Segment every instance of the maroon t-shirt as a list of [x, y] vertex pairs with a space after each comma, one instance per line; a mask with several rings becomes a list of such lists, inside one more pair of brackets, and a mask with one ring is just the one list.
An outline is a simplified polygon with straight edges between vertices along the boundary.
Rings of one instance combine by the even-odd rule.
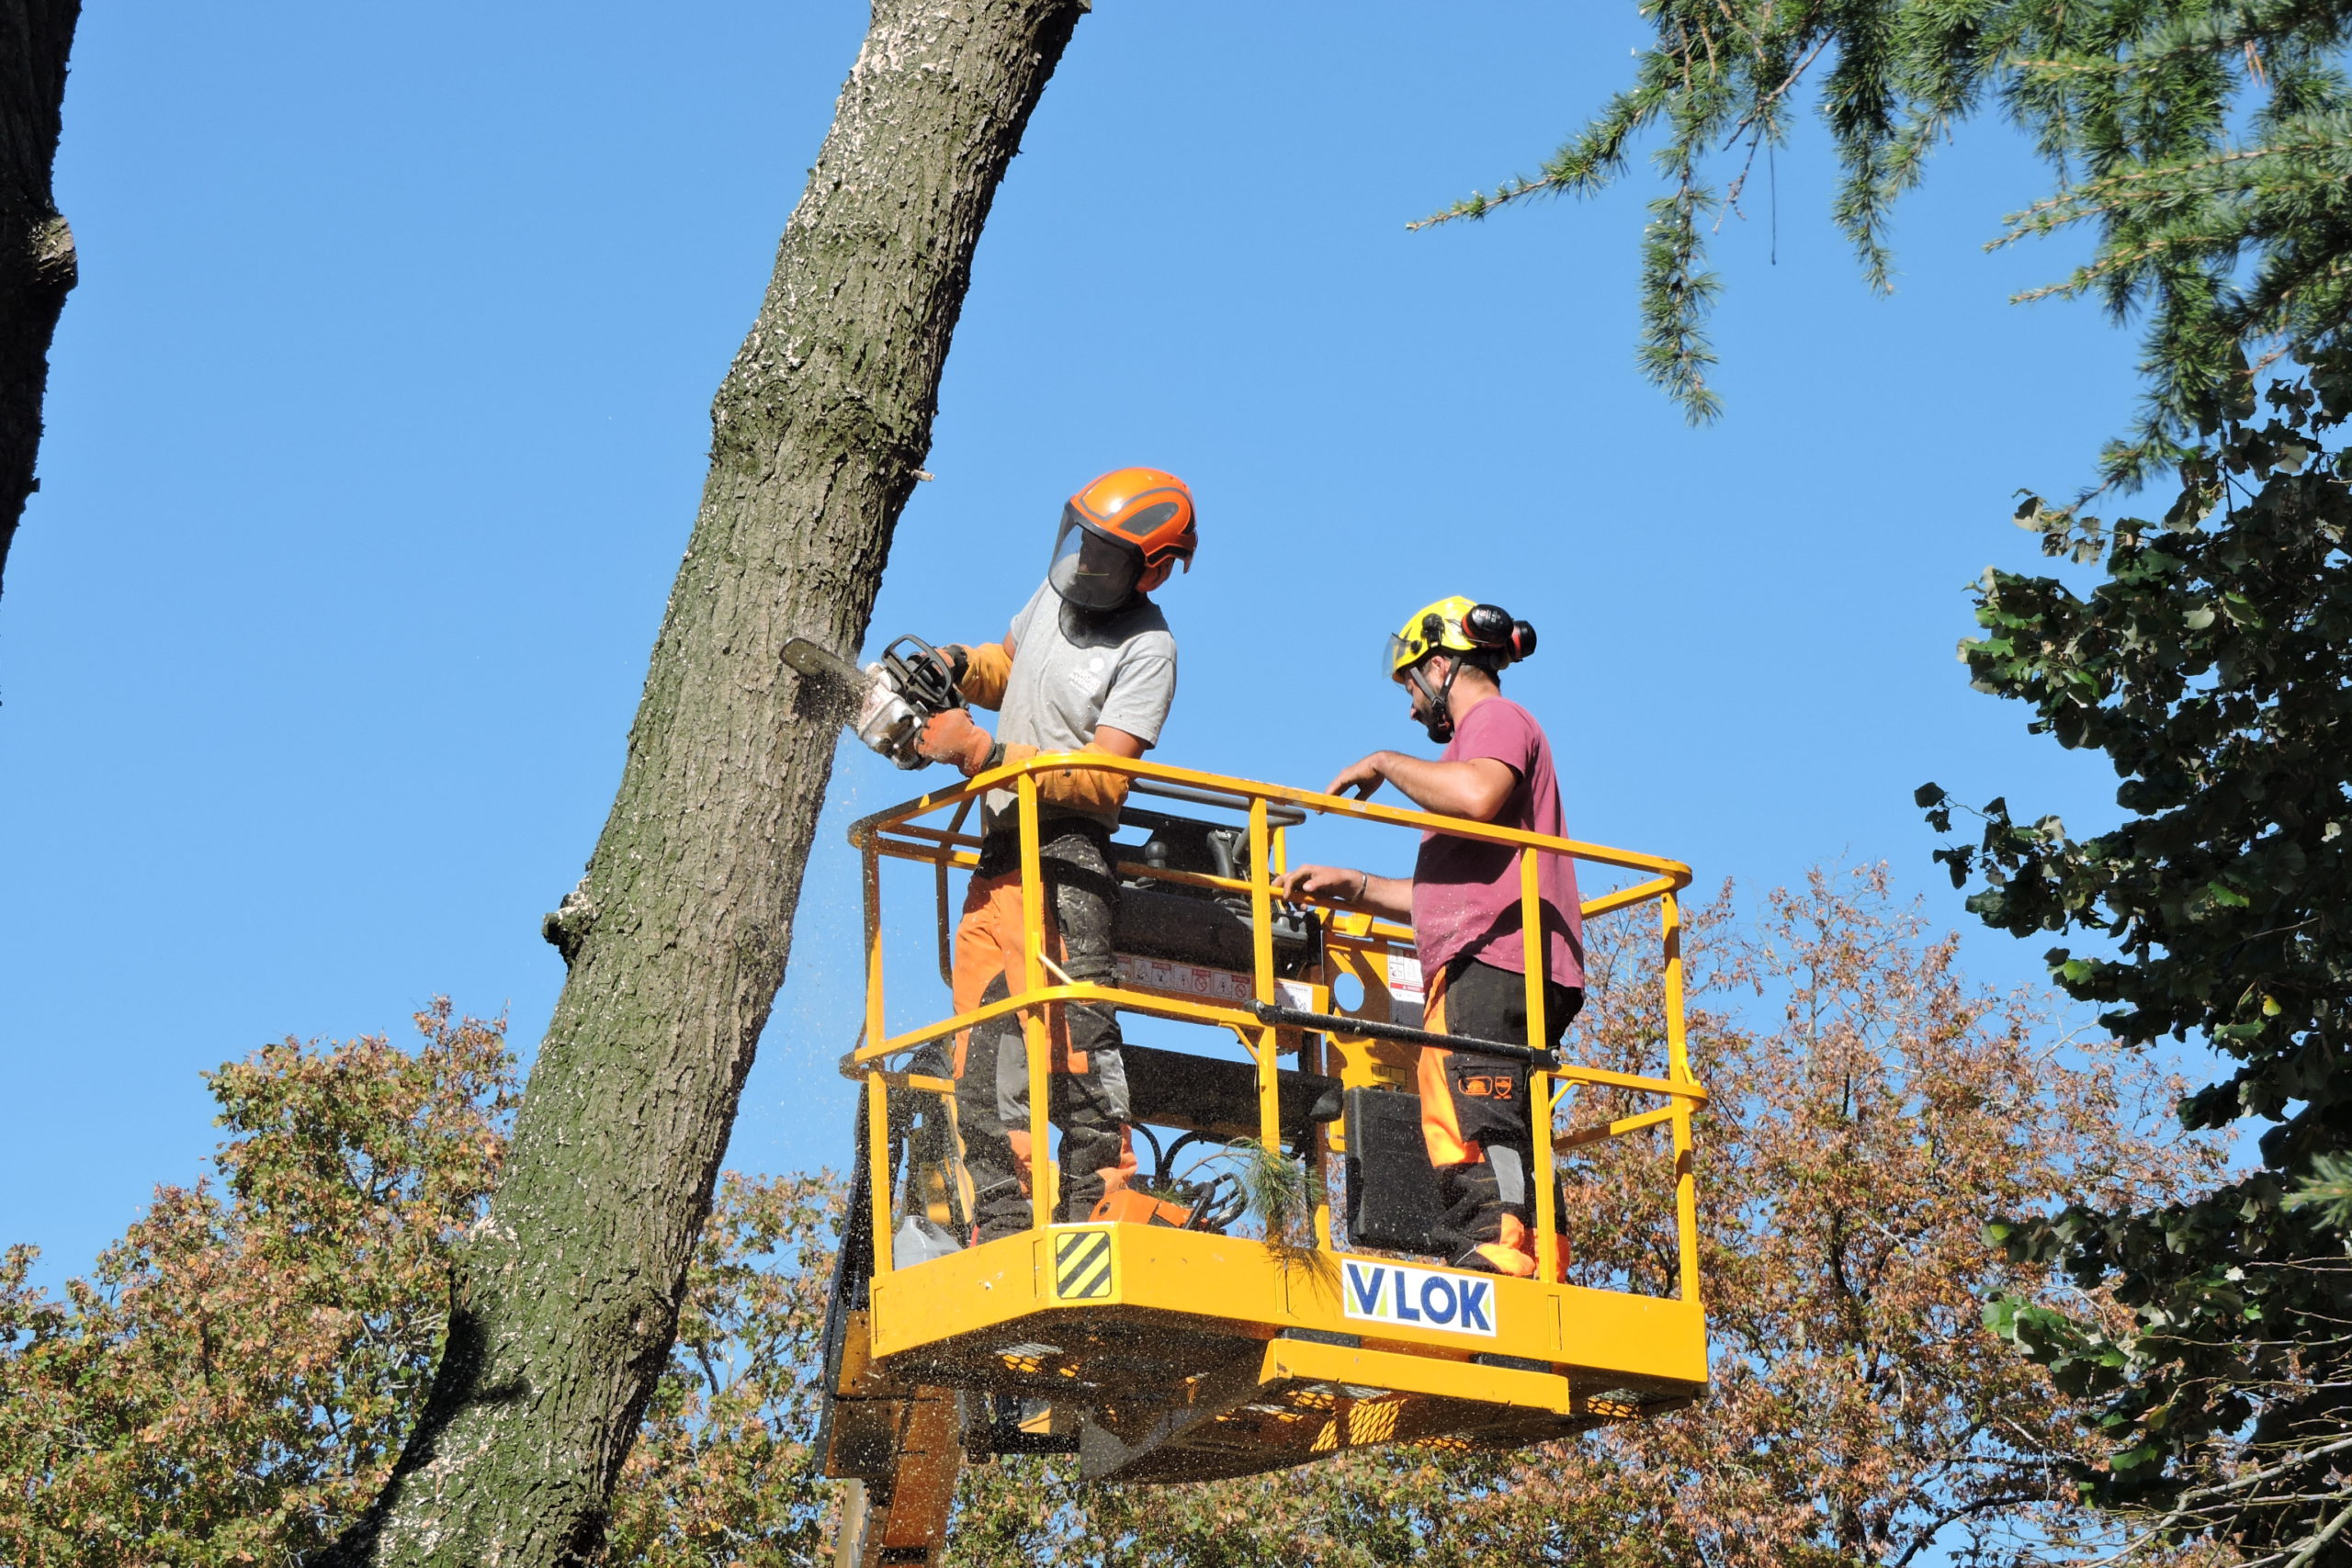
[[[1419, 961], [1428, 980], [1460, 955], [1516, 974], [1525, 974], [1519, 852], [1514, 846], [1425, 832], [1415, 867], [1412, 908]], [[1452, 761], [1491, 757], [1511, 767], [1519, 781], [1494, 821], [1497, 825], [1565, 838], [1566, 831], [1551, 750], [1542, 728], [1524, 708], [1498, 695], [1478, 703], [1462, 718], [1441, 760]], [[1551, 980], [1564, 987], [1583, 987], [1581, 914], [1573, 861], [1563, 855], [1540, 854], [1539, 883]]]

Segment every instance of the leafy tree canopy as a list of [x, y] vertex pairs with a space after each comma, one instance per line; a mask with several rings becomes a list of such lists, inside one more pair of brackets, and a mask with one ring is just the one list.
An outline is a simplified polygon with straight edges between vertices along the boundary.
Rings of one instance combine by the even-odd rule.
[[[1136, 1491], [1078, 1487], [1067, 1465], [1012, 1460], [967, 1472], [950, 1562], [1059, 1568], [1116, 1563], [1278, 1568], [1577, 1562], [1731, 1568], [1929, 1560], [1939, 1551], [1994, 1565], [2108, 1530], [2072, 1498], [2068, 1462], [2096, 1463], [2074, 1398], [2025, 1359], [1984, 1353], [1977, 1299], [2011, 1290], [2031, 1309], [2080, 1301], [2043, 1267], [1982, 1245], [1982, 1213], [2057, 1192], [2092, 1205], [2145, 1205], [2212, 1179], [2199, 1151], [2148, 1134], [2135, 1111], [2155, 1083], [2143, 1064], [2099, 1047], [2061, 1061], [2030, 1005], [1978, 992], [1870, 874], [1776, 897], [1760, 934], [1736, 937], [1722, 909], [1691, 927], [1692, 1043], [1717, 1096], [1707, 1115], [1704, 1231], [1719, 1389], [1701, 1408], [1519, 1455], [1442, 1444], [1370, 1450], [1296, 1473], [1210, 1485]], [[299, 1561], [368, 1502], [414, 1416], [447, 1313], [449, 1264], [501, 1156], [513, 1072], [497, 1029], [426, 1013], [421, 1047], [277, 1045], [214, 1077], [229, 1129], [221, 1188], [173, 1189], [62, 1303], [27, 1287], [22, 1248], [0, 1279], [0, 1561], [14, 1564], [223, 1564]], [[602, 1561], [662, 1568], [783, 1568], [825, 1557], [835, 1489], [811, 1473], [824, 1289], [841, 1208], [829, 1178], [725, 1179], [691, 1273], [680, 1335], [616, 1489]], [[1668, 1292], [1676, 1276], [1666, 1139], [1655, 1132], [1589, 1145], [1568, 1174], [1575, 1265], [1585, 1282]], [[1623, 918], [1596, 923], [1584, 1053], [1631, 1067], [1656, 1061], [1665, 1023], [1653, 938], [1628, 942]], [[1571, 1111], [1576, 1126], [1625, 1113], [1617, 1091], [1588, 1089]], [[1781, 1010], [1777, 1027], [1743, 1028], [1729, 1009], [1765, 992]], [[2099, 1320], [2120, 1328], [2121, 1309], [2094, 1292]]]
[[[2328, 365], [2233, 412], [2160, 520], [2113, 525], [2029, 502], [2019, 513], [2054, 552], [2108, 560], [2109, 577], [2085, 598], [2053, 579], [1988, 570], [1977, 597], [1982, 635], [1961, 645], [1977, 687], [2031, 705], [2035, 728], [2112, 761], [2127, 818], [2111, 830], [2077, 839], [2055, 818], [2021, 821], [2003, 798], [1983, 807], [1981, 839], [1939, 852], [1975, 912], [2015, 934], [2081, 932], [2093, 945], [2048, 953], [2057, 981], [2127, 1042], [2203, 1038], [2236, 1064], [2233, 1073], [2181, 1101], [2186, 1124], [2213, 1129], [2245, 1118], [2263, 1124], [2259, 1168], [2194, 1201], [2150, 1207], [2093, 1203], [2001, 1228], [2014, 1258], [2060, 1263], [2134, 1309], [2124, 1327], [2004, 1304], [1994, 1320], [2052, 1369], [2068, 1392], [2101, 1400], [2109, 1463], [2079, 1472], [2091, 1496], [2148, 1514], [2158, 1533], [2227, 1536], [2261, 1562], [2352, 1562], [2352, 1494], [2343, 1456], [2352, 1451], [2352, 1269], [2342, 1222], [2352, 1148], [2352, 458], [2338, 433], [2352, 390], [2341, 367]], [[1919, 793], [1935, 828], [1950, 830], [1955, 807], [1932, 784]]]
[[[1755, 933], [1741, 935], [1721, 904], [1692, 921], [1690, 1048], [1713, 1097], [1702, 1125], [1702, 1221], [1715, 1387], [1696, 1408], [1500, 1456], [1442, 1443], [1367, 1450], [1301, 1471], [1224, 1483], [1147, 1491], [1080, 1486], [1062, 1466], [1018, 1460], [967, 1472], [948, 1559], [951, 1568], [1355, 1568], [1586, 1562], [1619, 1568], [1825, 1568], [1954, 1561], [1993, 1568], [2049, 1561], [2054, 1548], [2111, 1544], [2112, 1523], [2077, 1505], [2068, 1467], [2098, 1462], [2082, 1401], [2061, 1393], [2044, 1371], [1986, 1342], [1981, 1300], [2006, 1290], [2040, 1307], [2084, 1302], [2044, 1265], [2007, 1258], [1981, 1235], [1986, 1213], [2061, 1194], [2092, 1203], [2159, 1201], [2212, 1179], [2210, 1151], [2146, 1125], [2166, 1091], [2143, 1063], [2099, 1043], [2065, 1055], [2028, 998], [1988, 996], [1957, 970], [1955, 941], [1931, 940], [1875, 873], [1854, 873], [1773, 897]], [[1657, 1200], [1672, 1152], [1648, 1134], [1587, 1145], [1567, 1171], [1566, 1219], [1578, 1282], [1666, 1293], [1677, 1275], [1671, 1218]], [[1658, 1059], [1665, 1023], [1653, 938], [1621, 915], [1589, 927], [1590, 999], [1576, 1028], [1579, 1058], [1635, 1072]], [[1582, 1127], [1639, 1109], [1632, 1096], [1588, 1087], [1564, 1120]], [[1733, 1010], [1761, 998], [1770, 1027], [1746, 1027]], [[2093, 1311], [2120, 1329], [2129, 1314], [2097, 1292]]]
[[[229, 1137], [214, 1162], [221, 1179], [159, 1190], [150, 1211], [59, 1301], [28, 1283], [33, 1250], [17, 1246], [0, 1257], [0, 1562], [24, 1568], [209, 1568], [298, 1562], [326, 1545], [376, 1495], [420, 1409], [446, 1332], [453, 1261], [501, 1164], [517, 1083], [500, 1022], [453, 1018], [446, 1000], [415, 1020], [422, 1038], [411, 1051], [377, 1037], [309, 1047], [289, 1039], [209, 1077]], [[651, 1568], [784, 1568], [818, 1560], [831, 1534], [831, 1487], [810, 1472], [823, 1294], [840, 1204], [826, 1177], [745, 1179], [725, 1179], [690, 1273], [679, 1334], [616, 1493], [607, 1558]]]
[[[1960, 121], [1993, 108], [2026, 132], [2052, 172], [2047, 195], [2012, 215], [1997, 243], [2080, 228], [2096, 241], [2090, 261], [2035, 295], [2094, 296], [2117, 317], [2144, 316], [2145, 401], [2135, 428], [2102, 454], [2106, 479], [2133, 486], [2175, 464], [2180, 490], [2162, 516], [2114, 525], [2030, 499], [2018, 520], [2107, 579], [2083, 596], [2052, 577], [1987, 571], [1964, 658], [1977, 688], [2030, 704], [2038, 731], [2108, 756], [2121, 780], [2122, 825], [2087, 838], [1987, 803], [1980, 841], [1941, 854], [1982, 918], [2017, 934], [2075, 932], [2091, 940], [2049, 953], [2056, 979], [2127, 1042], [2199, 1039], [2234, 1061], [2233, 1072], [2182, 1100], [2188, 1127], [2262, 1123], [2259, 1168], [2196, 1200], [2152, 1206], [2085, 1202], [1997, 1227], [2015, 1261], [2059, 1265], [2132, 1308], [2127, 1322], [2008, 1299], [1991, 1318], [2096, 1411], [2104, 1460], [2075, 1466], [2086, 1495], [2138, 1513], [2156, 1538], [2225, 1540], [2267, 1563], [2352, 1562], [2352, 1263], [2345, 1240], [2352, 1217], [2352, 946], [2346, 937], [2352, 684], [2352, 466], [2338, 429], [2351, 404], [2352, 116], [2344, 62], [2352, 10], [2290, 0], [1866, 0], [1833, 6], [1770, 0], [1651, 0], [1655, 38], [1625, 89], [1539, 171], [1440, 216], [1467, 218], [1545, 192], [1592, 192], [1622, 176], [1637, 141], [1655, 135], [1664, 184], [1644, 241], [1645, 368], [1698, 419], [1717, 412], [1704, 321], [1720, 283], [1704, 266], [1706, 226], [1807, 105], [1821, 113], [1844, 172], [1833, 212], [1874, 287], [1888, 285], [1890, 212]], [[1919, 797], [1939, 831], [1951, 829], [1954, 805], [1932, 784]]]
[[12, 1247], [0, 1265], [0, 1561], [27, 1566], [269, 1562], [321, 1545], [368, 1500], [391, 1461], [438, 1354], [447, 1309], [448, 1251], [494, 1180], [515, 1085], [498, 1024], [452, 1017], [446, 1004], [418, 1017], [421, 1048], [404, 1053], [378, 1037], [312, 1051], [288, 1040], [209, 1077], [231, 1136], [215, 1161], [220, 1181], [160, 1189], [148, 1213], [58, 1302], [27, 1284], [32, 1249]]
[[2098, 239], [2093, 259], [2028, 298], [2093, 296], [2120, 319], [2144, 310], [2146, 399], [2134, 428], [2103, 455], [2109, 478], [2134, 483], [2183, 449], [2249, 374], [2284, 355], [2305, 362], [2339, 344], [2352, 299], [2352, 106], [2341, 61], [2352, 11], [2306, 0], [1645, 0], [1656, 40], [1637, 56], [1634, 81], [1539, 169], [1423, 221], [1476, 218], [1543, 193], [1592, 193], [1622, 177], [1637, 141], [1653, 132], [1665, 190], [1652, 203], [1642, 252], [1643, 369], [1699, 421], [1719, 412], [1706, 320], [1721, 282], [1706, 266], [1706, 233], [1715, 212], [1738, 203], [1758, 152], [1784, 141], [1802, 106], [1818, 107], [1843, 169], [1833, 213], [1873, 288], [1891, 287], [1891, 209], [1924, 175], [1929, 152], [1962, 120], [1992, 107], [2025, 130], [2053, 173], [2050, 193], [2011, 215], [1996, 244], [2085, 227]]

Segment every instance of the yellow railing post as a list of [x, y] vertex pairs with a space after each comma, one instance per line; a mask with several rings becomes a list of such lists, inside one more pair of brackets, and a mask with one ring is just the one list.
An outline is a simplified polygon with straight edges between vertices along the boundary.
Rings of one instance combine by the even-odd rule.
[[[873, 1247], [876, 1275], [887, 1274], [893, 1269], [890, 1227], [892, 1199], [888, 1179], [887, 1088], [878, 1073], [869, 1072], [865, 1083]], [[866, 998], [865, 1037], [868, 1046], [878, 1044], [885, 1037], [883, 947], [881, 936], [878, 845], [870, 835], [863, 845], [862, 880], [865, 942]]]
[[885, 1037], [884, 963], [880, 917], [879, 858], [877, 843], [870, 837], [863, 846], [863, 893], [865, 954], [865, 1043], [869, 1047], [879, 1044]]
[[[1539, 1067], [1530, 1066], [1528, 1105], [1532, 1141], [1528, 1179], [1534, 1185], [1533, 1204], [1537, 1279], [1549, 1283], [1559, 1275], [1559, 1266], [1553, 1162], [1551, 1074]], [[1546, 1047], [1545, 982], [1548, 976], [1548, 945], [1542, 918], [1539, 852], [1531, 846], [1521, 851], [1521, 901], [1528, 1049], [1540, 1052]]]
[[[1690, 1100], [1678, 1094], [1673, 1102], [1672, 1132], [1675, 1163], [1680, 1297], [1695, 1303], [1701, 1297], [1695, 1195], [1695, 1176]], [[1681, 928], [1677, 894], [1668, 890], [1660, 898], [1664, 955], [1664, 987], [1669, 1058], [1668, 1077], [1678, 1084], [1692, 1084], [1685, 1026]]]
[[876, 1276], [888, 1275], [893, 1269], [891, 1220], [894, 1200], [889, 1179], [888, 1086], [883, 1073], [870, 1070], [865, 1078], [868, 1153], [869, 1158], [868, 1176]]
[[[1328, 1169], [1329, 1159], [1327, 1133], [1321, 1125], [1310, 1125], [1302, 1156], [1315, 1180], [1311, 1189], [1314, 1197], [1312, 1224], [1314, 1246], [1328, 1252], [1335, 1247], [1329, 1195]], [[1277, 877], [1288, 872], [1287, 826], [1272, 827], [1270, 870]], [[1317, 1045], [1310, 1051], [1303, 1039], [1298, 1065], [1300, 1071], [1319, 1074], [1324, 1071], [1325, 1048], [1317, 1035]]]
[[[1026, 1053], [1030, 1103], [1030, 1168], [1034, 1226], [1043, 1228], [1051, 1223], [1057, 1200], [1057, 1170], [1049, 1150], [1050, 1029], [1041, 1008], [1028, 1008], [1020, 1012]], [[1024, 773], [1017, 779], [1018, 821], [1023, 938], [1023, 990], [1033, 993], [1044, 987], [1043, 949], [1046, 928], [1037, 785], [1034, 773]]]
[[[1249, 827], [1252, 935], [1253, 994], [1258, 1002], [1270, 1005], [1277, 1001], [1273, 971], [1272, 920], [1271, 847], [1266, 800], [1253, 795], [1250, 804]], [[1255, 1032], [1260, 1108], [1260, 1138], [1268, 1157], [1281, 1156], [1277, 1034], [1274, 1026], [1264, 1025]]]

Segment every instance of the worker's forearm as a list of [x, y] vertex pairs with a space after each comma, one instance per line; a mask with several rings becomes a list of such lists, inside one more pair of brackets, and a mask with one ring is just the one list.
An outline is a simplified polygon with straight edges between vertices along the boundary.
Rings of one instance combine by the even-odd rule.
[[1431, 761], [1399, 752], [1382, 751], [1374, 758], [1384, 777], [1421, 808], [1439, 814], [1484, 821], [1491, 819], [1501, 805], [1489, 780], [1472, 763]]
[[1411, 916], [1413, 883], [1410, 878], [1366, 875], [1361, 895], [1350, 901], [1358, 908], [1380, 915], [1408, 921]]

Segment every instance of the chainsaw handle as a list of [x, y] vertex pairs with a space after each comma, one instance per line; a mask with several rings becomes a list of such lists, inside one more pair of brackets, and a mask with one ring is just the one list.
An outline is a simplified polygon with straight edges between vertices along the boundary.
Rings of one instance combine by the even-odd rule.
[[[951, 663], [935, 647], [910, 634], [899, 637], [884, 649], [880, 660], [897, 675], [901, 694], [930, 715], [967, 705], [955, 679]], [[910, 644], [918, 652], [911, 656], [901, 654], [899, 649]]]

